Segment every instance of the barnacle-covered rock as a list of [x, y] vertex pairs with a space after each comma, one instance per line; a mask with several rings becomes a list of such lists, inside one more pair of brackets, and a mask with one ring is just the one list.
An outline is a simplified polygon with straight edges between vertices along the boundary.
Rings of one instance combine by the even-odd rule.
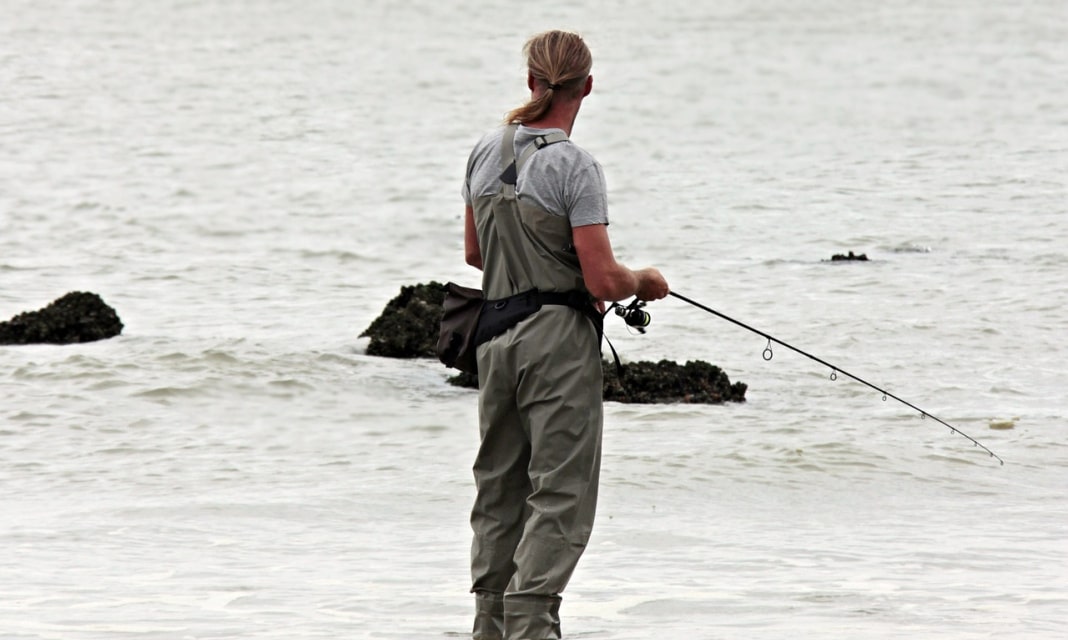
[[104, 302], [98, 294], [89, 292], [69, 292], [40, 310], [22, 313], [5, 322], [0, 322], [0, 345], [11, 345], [41, 343], [58, 344], [82, 343], [106, 339], [122, 334], [123, 325], [115, 310]]
[[622, 365], [622, 377], [614, 365], [604, 364], [604, 399], [626, 403], [688, 403], [719, 404], [727, 402], [744, 402], [747, 385], [740, 382], [731, 383], [726, 373], [716, 366], [700, 360], [688, 361], [682, 365], [666, 359], [658, 362], [640, 361]]
[[403, 286], [397, 296], [388, 302], [381, 315], [377, 318], [359, 336], [371, 338], [366, 351], [370, 355], [399, 358], [436, 357], [435, 351], [446, 288], [444, 284], [433, 281], [429, 283]]

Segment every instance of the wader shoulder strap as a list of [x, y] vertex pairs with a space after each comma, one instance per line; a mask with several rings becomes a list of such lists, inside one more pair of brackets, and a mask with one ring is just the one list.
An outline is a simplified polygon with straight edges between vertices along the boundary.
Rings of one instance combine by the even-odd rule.
[[563, 131], [555, 131], [550, 133], [538, 136], [534, 140], [532, 144], [528, 146], [520, 156], [516, 162], [517, 173], [526, 162], [532, 156], [534, 152], [552, 144], [560, 142], [568, 141], [568, 137]]
[[[501, 146], [501, 165], [502, 171], [515, 164], [514, 140], [516, 132], [518, 128], [518, 124], [509, 124], [506, 128], [502, 137]], [[509, 184], [515, 184], [513, 179]]]
[[501, 182], [514, 188], [519, 171], [533, 153], [549, 145], [569, 140], [567, 134], [561, 131], [556, 131], [536, 137], [532, 144], [528, 146], [520, 156], [516, 158], [514, 148], [515, 135], [519, 125], [515, 124], [508, 125], [502, 138], [501, 159], [502, 172], [500, 176]]

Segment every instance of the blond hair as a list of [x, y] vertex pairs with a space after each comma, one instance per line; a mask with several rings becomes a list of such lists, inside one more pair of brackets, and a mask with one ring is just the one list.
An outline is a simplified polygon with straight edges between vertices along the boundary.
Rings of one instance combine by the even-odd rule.
[[544, 116], [550, 109], [554, 95], [561, 93], [575, 97], [580, 94], [592, 67], [592, 54], [579, 34], [556, 30], [536, 34], [528, 40], [523, 50], [527, 60], [528, 72], [537, 82], [544, 83], [546, 90], [522, 106], [510, 111], [505, 118], [506, 123], [521, 123], [535, 121]]

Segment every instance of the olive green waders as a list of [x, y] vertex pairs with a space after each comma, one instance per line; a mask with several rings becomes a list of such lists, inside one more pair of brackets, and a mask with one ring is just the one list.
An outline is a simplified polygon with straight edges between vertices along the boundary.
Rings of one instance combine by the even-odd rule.
[[[599, 476], [602, 424], [602, 378], [598, 330], [581, 311], [562, 305], [545, 305], [530, 317], [478, 347], [480, 446], [473, 469], [478, 491], [472, 513], [472, 590], [476, 595], [476, 615], [473, 636], [476, 640], [547, 640], [561, 637], [559, 615], [560, 597], [588, 541], [593, 524]], [[543, 291], [585, 291], [577, 257], [572, 250], [569, 220], [516, 200], [513, 185], [503, 182], [499, 194], [474, 201], [475, 218], [484, 265], [483, 286], [487, 300], [500, 299], [532, 289]], [[514, 126], [507, 131], [502, 145], [503, 165], [512, 165]]]

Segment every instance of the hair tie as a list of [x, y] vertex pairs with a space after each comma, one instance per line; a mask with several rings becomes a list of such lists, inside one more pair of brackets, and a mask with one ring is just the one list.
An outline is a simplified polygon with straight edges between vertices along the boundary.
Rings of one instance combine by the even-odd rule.
[[548, 83], [547, 85], [548, 89], [552, 90], [556, 90], [561, 89], [563, 85], [558, 83]]

